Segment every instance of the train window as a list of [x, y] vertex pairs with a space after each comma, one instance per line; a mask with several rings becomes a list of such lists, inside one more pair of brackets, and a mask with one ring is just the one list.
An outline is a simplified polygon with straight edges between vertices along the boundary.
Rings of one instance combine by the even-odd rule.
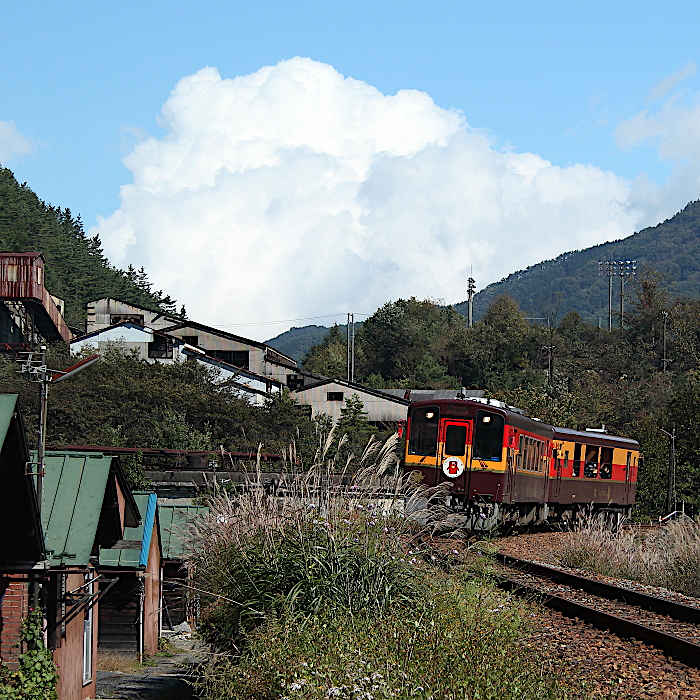
[[500, 415], [483, 411], [478, 411], [477, 415], [474, 442], [474, 458], [495, 461], [500, 461], [502, 458], [504, 425], [504, 418]]
[[42, 285], [42, 273], [43, 271], [41, 267], [37, 267], [36, 270], [36, 277], [37, 285]]
[[564, 454], [564, 470], [566, 471], [568, 470], [569, 462], [569, 452], [567, 449]]
[[409, 454], [423, 456], [435, 456], [437, 449], [439, 411], [437, 407], [428, 407], [426, 408], [414, 409], [411, 413], [409, 442], [408, 449]]
[[599, 447], [588, 445], [586, 447], [584, 469], [584, 478], [596, 478], [598, 471], [598, 455]]
[[461, 456], [465, 454], [466, 436], [466, 426], [462, 425], [448, 425], [446, 430], [445, 447], [445, 455]]
[[600, 477], [603, 479], [610, 479], [612, 475], [613, 449], [608, 447], [601, 448], [600, 463]]
[[538, 441], [536, 471], [540, 472], [543, 471], [544, 444]]
[[575, 443], [574, 446], [572, 470], [572, 477], [580, 477], [580, 468], [582, 445], [579, 443]]
[[523, 459], [525, 438], [522, 434], [519, 437], [518, 452], [516, 456], [516, 468], [522, 468], [523, 464]]

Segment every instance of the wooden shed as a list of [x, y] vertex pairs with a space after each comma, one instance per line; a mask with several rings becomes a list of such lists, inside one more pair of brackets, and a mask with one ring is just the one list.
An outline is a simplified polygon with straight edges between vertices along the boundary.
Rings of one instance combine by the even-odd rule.
[[41, 517], [47, 554], [46, 568], [47, 636], [59, 672], [58, 697], [62, 700], [79, 700], [96, 697], [97, 630], [99, 615], [99, 599], [114, 584], [98, 574], [96, 567], [96, 556], [100, 548], [111, 546], [121, 538], [125, 527], [136, 526], [139, 521], [139, 512], [119, 466], [118, 459], [100, 454], [51, 451], [46, 454], [41, 510]]
[[27, 465], [29, 457], [21, 415], [16, 411], [17, 394], [0, 394], [0, 471], [5, 499], [0, 512], [0, 532], [13, 534], [0, 538], [0, 661], [14, 669], [20, 652], [20, 627], [22, 619], [27, 615], [33, 593], [40, 584], [42, 572], [35, 567], [44, 559], [44, 543], [38, 503], [32, 480], [27, 474]]
[[159, 508], [164, 571], [163, 580], [163, 624], [171, 629], [185, 620], [194, 626], [198, 613], [198, 597], [195, 592], [188, 588], [188, 573], [184, 561], [187, 551], [187, 540], [190, 529], [196, 520], [209, 512], [209, 507], [184, 504], [160, 503]]
[[157, 500], [156, 493], [136, 492], [134, 496], [141, 515], [140, 526], [125, 529], [124, 537], [111, 548], [102, 548], [99, 553], [99, 571], [110, 579], [115, 577], [119, 580], [102, 602], [98, 638], [98, 648], [138, 655], [140, 659], [157, 653], [161, 628], [162, 560]]

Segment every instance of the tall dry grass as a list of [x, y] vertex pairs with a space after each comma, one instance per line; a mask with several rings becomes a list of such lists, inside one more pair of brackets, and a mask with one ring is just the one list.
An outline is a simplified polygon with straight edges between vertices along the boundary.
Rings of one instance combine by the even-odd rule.
[[[187, 560], [197, 588], [204, 592], [201, 631], [207, 639], [221, 649], [235, 649], [247, 632], [283, 611], [312, 615], [330, 609], [357, 612], [410, 604], [420, 593], [411, 564], [410, 546], [427, 533], [450, 522], [443, 489], [426, 489], [400, 473], [396, 435], [382, 444], [371, 439], [361, 455], [338, 460], [346, 441], [345, 436], [336, 442], [334, 429], [320, 443], [309, 469], [283, 472], [273, 494], [265, 485], [259, 464], [237, 492], [223, 493], [209, 501], [209, 515], [199, 520], [188, 538], [191, 547]], [[288, 467], [297, 466], [292, 448]]]
[[659, 528], [640, 532], [633, 529], [623, 529], [613, 532], [602, 517], [589, 516], [563, 543], [556, 553], [559, 563], [565, 566], [593, 571], [605, 575], [633, 580], [682, 592], [700, 598], [700, 520], [684, 518]]

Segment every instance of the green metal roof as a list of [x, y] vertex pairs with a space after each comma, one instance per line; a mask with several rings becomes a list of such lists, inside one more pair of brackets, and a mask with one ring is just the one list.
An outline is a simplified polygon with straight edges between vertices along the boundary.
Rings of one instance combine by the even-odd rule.
[[4, 443], [11, 421], [15, 411], [18, 395], [16, 394], [0, 394], [0, 449]]
[[45, 458], [45, 476], [43, 482], [41, 515], [49, 561], [51, 565], [82, 566], [87, 565], [94, 544], [111, 466], [112, 458], [101, 454], [73, 452], [47, 452]]
[[185, 548], [185, 540], [189, 526], [196, 518], [209, 512], [209, 508], [205, 506], [181, 505], [166, 505], [160, 504], [159, 509], [160, 535], [163, 553], [163, 559], [180, 560], [184, 558]]
[[148, 563], [148, 555], [156, 516], [157, 502], [156, 493], [136, 492], [134, 496], [141, 518], [139, 527], [125, 527], [124, 536], [122, 541], [123, 547], [117, 548], [100, 548], [99, 555], [99, 565], [105, 567], [132, 568], [145, 568]]

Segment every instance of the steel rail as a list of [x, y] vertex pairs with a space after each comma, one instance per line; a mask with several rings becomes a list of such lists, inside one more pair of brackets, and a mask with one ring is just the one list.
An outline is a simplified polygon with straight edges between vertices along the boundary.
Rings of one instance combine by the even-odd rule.
[[570, 585], [584, 591], [612, 600], [618, 600], [641, 607], [650, 611], [666, 615], [683, 622], [700, 623], [700, 609], [689, 605], [644, 593], [558, 569], [538, 562], [523, 559], [500, 553], [496, 553], [496, 560], [505, 565], [526, 572], [530, 572], [560, 583]]
[[597, 627], [603, 627], [623, 636], [632, 636], [642, 640], [662, 650], [667, 654], [693, 667], [700, 668], [700, 645], [694, 642], [622, 617], [608, 613], [556, 594], [548, 593], [535, 586], [530, 586], [497, 574], [498, 586], [521, 596], [531, 597], [538, 596], [546, 606], [557, 610], [570, 617], [575, 617], [586, 621]]

